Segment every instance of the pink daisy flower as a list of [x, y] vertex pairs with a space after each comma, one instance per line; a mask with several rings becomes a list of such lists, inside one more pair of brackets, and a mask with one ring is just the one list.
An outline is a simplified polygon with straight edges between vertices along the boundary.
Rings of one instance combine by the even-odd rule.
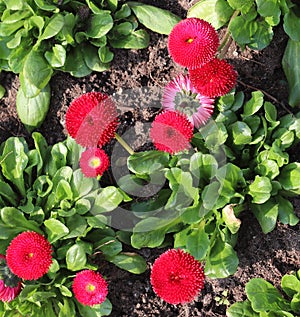
[[152, 267], [150, 279], [154, 292], [165, 301], [171, 304], [181, 304], [188, 303], [194, 300], [198, 293], [203, 289], [204, 285], [205, 276], [200, 262], [196, 260], [193, 256], [179, 249], [171, 249], [160, 255], [160, 257], [156, 259]]
[[78, 273], [77, 273], [73, 281], [72, 287], [74, 294], [76, 298], [81, 304], [91, 306], [98, 304], [100, 304], [104, 302], [108, 293], [107, 283], [100, 273], [90, 270], [84, 270]]
[[197, 18], [187, 18], [176, 24], [170, 33], [168, 40], [168, 49], [171, 56], [175, 62], [184, 67], [191, 68], [199, 67], [208, 62], [215, 56], [219, 45], [219, 39], [218, 34], [212, 25], [207, 21]]
[[105, 152], [105, 151], [99, 148], [88, 148], [88, 149], [84, 151], [81, 155], [80, 162], [80, 166], [83, 174], [87, 177], [94, 177], [101, 176], [108, 168], [110, 163], [109, 158]]
[[236, 84], [238, 73], [234, 70], [233, 66], [224, 60], [214, 58], [213, 60], [203, 66], [199, 68], [193, 69], [189, 69], [190, 79], [193, 85], [197, 91], [203, 95], [207, 96], [212, 98], [224, 95], [228, 93], [233, 89]]
[[205, 123], [211, 116], [213, 112], [214, 108], [214, 99], [201, 95], [193, 86], [188, 75], [183, 75], [181, 74], [174, 79], [165, 87], [164, 92], [162, 99], [162, 106], [164, 110], [178, 111], [185, 114], [193, 125], [197, 128], [205, 124]]
[[50, 244], [46, 238], [40, 234], [32, 231], [28, 231], [20, 234], [13, 239], [7, 249], [6, 253], [6, 257], [7, 263], [12, 272], [19, 277], [26, 280], [36, 280], [43, 276], [43, 275], [47, 273], [52, 263], [52, 248]]
[[193, 126], [186, 116], [178, 111], [164, 111], [155, 117], [155, 118], [150, 129], [150, 136], [155, 147], [159, 150], [167, 152], [171, 154], [186, 150], [190, 148], [190, 142], [193, 135]]
[[11, 301], [18, 296], [22, 289], [22, 286], [21, 281], [17, 276], [13, 274], [7, 265], [5, 256], [1, 254], [0, 255], [0, 300], [4, 302], [9, 302]]
[[106, 95], [96, 92], [90, 92], [83, 95], [72, 101], [66, 113], [66, 128], [71, 137], [75, 139], [77, 143], [85, 147], [94, 147], [98, 146], [101, 147], [112, 139], [115, 135], [118, 124], [118, 115], [116, 107], [112, 100]]

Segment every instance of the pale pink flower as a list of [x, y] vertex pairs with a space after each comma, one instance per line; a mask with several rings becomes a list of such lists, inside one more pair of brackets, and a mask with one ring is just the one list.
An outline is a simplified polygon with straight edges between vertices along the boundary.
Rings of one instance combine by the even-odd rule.
[[188, 75], [183, 75], [181, 74], [174, 79], [165, 87], [164, 92], [162, 99], [162, 105], [163, 109], [173, 111], [178, 111], [186, 115], [191, 123], [197, 128], [205, 124], [212, 114], [214, 109], [214, 99], [203, 95], [197, 92], [197, 91], [192, 84]]

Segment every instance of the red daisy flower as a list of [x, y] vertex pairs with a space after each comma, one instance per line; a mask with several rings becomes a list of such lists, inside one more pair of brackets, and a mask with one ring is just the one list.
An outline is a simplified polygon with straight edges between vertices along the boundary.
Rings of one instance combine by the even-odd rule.
[[203, 95], [210, 97], [216, 97], [224, 95], [230, 92], [231, 88], [232, 90], [236, 84], [238, 73], [234, 70], [233, 66], [224, 60], [214, 58], [213, 60], [201, 67], [196, 69], [189, 69], [190, 78], [192, 83], [197, 91]]
[[190, 148], [190, 142], [193, 135], [193, 126], [186, 116], [178, 111], [164, 111], [156, 116], [152, 124], [150, 131], [150, 136], [154, 144], [157, 149], [163, 151], [173, 154]]
[[11, 301], [18, 296], [22, 289], [22, 286], [21, 281], [17, 276], [13, 274], [9, 268], [6, 263], [6, 259], [4, 255], [0, 254], [0, 300], [5, 302], [9, 302]]
[[175, 62], [184, 67], [191, 68], [199, 67], [208, 62], [215, 56], [219, 45], [219, 39], [218, 34], [212, 25], [207, 21], [197, 18], [187, 18], [176, 24], [170, 33], [168, 40], [168, 49], [171, 56]]
[[72, 287], [74, 294], [76, 298], [81, 304], [91, 306], [98, 304], [100, 304], [104, 302], [108, 293], [107, 283], [100, 273], [90, 270], [84, 270], [78, 273], [77, 273], [73, 281]]
[[205, 124], [205, 123], [211, 116], [213, 112], [214, 106], [214, 99], [202, 95], [196, 91], [192, 84], [188, 75], [183, 75], [181, 74], [174, 79], [165, 87], [164, 92], [162, 99], [162, 107], [167, 110], [171, 110], [172, 111], [177, 110], [187, 115], [191, 123], [197, 128]]
[[66, 115], [66, 128], [71, 137], [75, 139], [77, 143], [85, 147], [91, 147], [102, 146], [108, 142], [114, 137], [118, 124], [118, 115], [116, 107], [112, 100], [106, 95], [96, 92], [92, 92], [84, 94], [75, 100], [73, 100], [68, 109]]
[[81, 155], [80, 162], [80, 166], [82, 170], [82, 173], [87, 177], [94, 177], [101, 176], [108, 168], [110, 163], [109, 158], [105, 152], [105, 151], [99, 148], [88, 148], [88, 149], [84, 151]]
[[6, 257], [7, 263], [12, 272], [19, 277], [28, 280], [36, 280], [43, 276], [43, 275], [47, 273], [52, 263], [52, 249], [50, 244], [46, 238], [40, 234], [32, 231], [28, 231], [20, 234], [13, 239], [7, 249], [6, 253]]
[[205, 276], [200, 262], [196, 260], [193, 256], [179, 249], [170, 249], [155, 260], [151, 272], [150, 280], [155, 293], [165, 301], [171, 304], [187, 303], [193, 301], [201, 289], [203, 289]]

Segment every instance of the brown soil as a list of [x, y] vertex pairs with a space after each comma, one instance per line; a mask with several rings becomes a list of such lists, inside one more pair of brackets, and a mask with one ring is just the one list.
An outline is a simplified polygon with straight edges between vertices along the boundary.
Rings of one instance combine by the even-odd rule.
[[[112, 316], [117, 317], [141, 316], [145, 317], [158, 316], [207, 316], [226, 316], [226, 305], [216, 301], [216, 296], [222, 297], [223, 290], [229, 291], [226, 297], [230, 304], [245, 299], [244, 285], [253, 277], [262, 277], [279, 287], [282, 276], [300, 267], [300, 251], [299, 224], [295, 227], [279, 224], [274, 231], [267, 235], [263, 234], [254, 216], [249, 212], [244, 212], [241, 216], [242, 224], [236, 249], [240, 262], [237, 272], [231, 277], [224, 279], [207, 279], [204, 290], [194, 302], [186, 306], [166, 304], [154, 294], [149, 281], [150, 270], [141, 275], [134, 275], [106, 263], [102, 268], [109, 281], [109, 298], [113, 306]], [[158, 108], [161, 88], [172, 78], [183, 70], [168, 57], [167, 36], [151, 33], [151, 42], [149, 48], [142, 50], [115, 50], [115, 56], [110, 70], [102, 73], [95, 73], [83, 78], [76, 78], [64, 73], [57, 73], [51, 80], [52, 97], [51, 108], [43, 125], [38, 129], [46, 138], [50, 145], [65, 139], [64, 119], [67, 108], [74, 98], [86, 92], [97, 91], [116, 95], [122, 101], [120, 107], [122, 114], [122, 130], [131, 125], [136, 130], [139, 145], [144, 145], [144, 132], [139, 123], [150, 122], [155, 114], [153, 108]], [[238, 90], [242, 90], [248, 97], [253, 90], [261, 89], [268, 94], [266, 98], [276, 105], [281, 116], [286, 113], [288, 93], [286, 80], [281, 67], [281, 61], [287, 38], [281, 27], [276, 27], [272, 44], [262, 51], [242, 50], [233, 43], [230, 48], [226, 57], [235, 67], [239, 74]], [[19, 84], [18, 76], [3, 71], [0, 76], [1, 83], [6, 89], [6, 95], [0, 101], [0, 143], [12, 136], [23, 136], [30, 142], [30, 136], [19, 120], [16, 111], [16, 94]], [[143, 2], [165, 8], [183, 17], [193, 2], [186, 0], [167, 0], [163, 1], [149, 0]], [[136, 251], [145, 257], [150, 269], [153, 260], [166, 249], [143, 249]], [[299, 161], [299, 145], [290, 152], [292, 161]], [[293, 201], [296, 213], [300, 217], [300, 199], [296, 197]]]

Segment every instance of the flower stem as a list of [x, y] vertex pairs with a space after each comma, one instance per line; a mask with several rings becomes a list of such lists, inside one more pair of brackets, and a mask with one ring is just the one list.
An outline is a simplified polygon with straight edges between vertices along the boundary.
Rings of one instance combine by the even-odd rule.
[[221, 59], [223, 59], [228, 50], [232, 40], [231, 36], [230, 31], [229, 32], [231, 22], [233, 21], [235, 17], [237, 17], [240, 13], [240, 11], [236, 10], [231, 17], [227, 27], [227, 29], [223, 37], [219, 47], [219, 56], [217, 56]]
[[130, 155], [134, 154], [134, 153], [133, 149], [129, 146], [119, 134], [115, 133], [115, 137], [116, 139], [123, 147]]

